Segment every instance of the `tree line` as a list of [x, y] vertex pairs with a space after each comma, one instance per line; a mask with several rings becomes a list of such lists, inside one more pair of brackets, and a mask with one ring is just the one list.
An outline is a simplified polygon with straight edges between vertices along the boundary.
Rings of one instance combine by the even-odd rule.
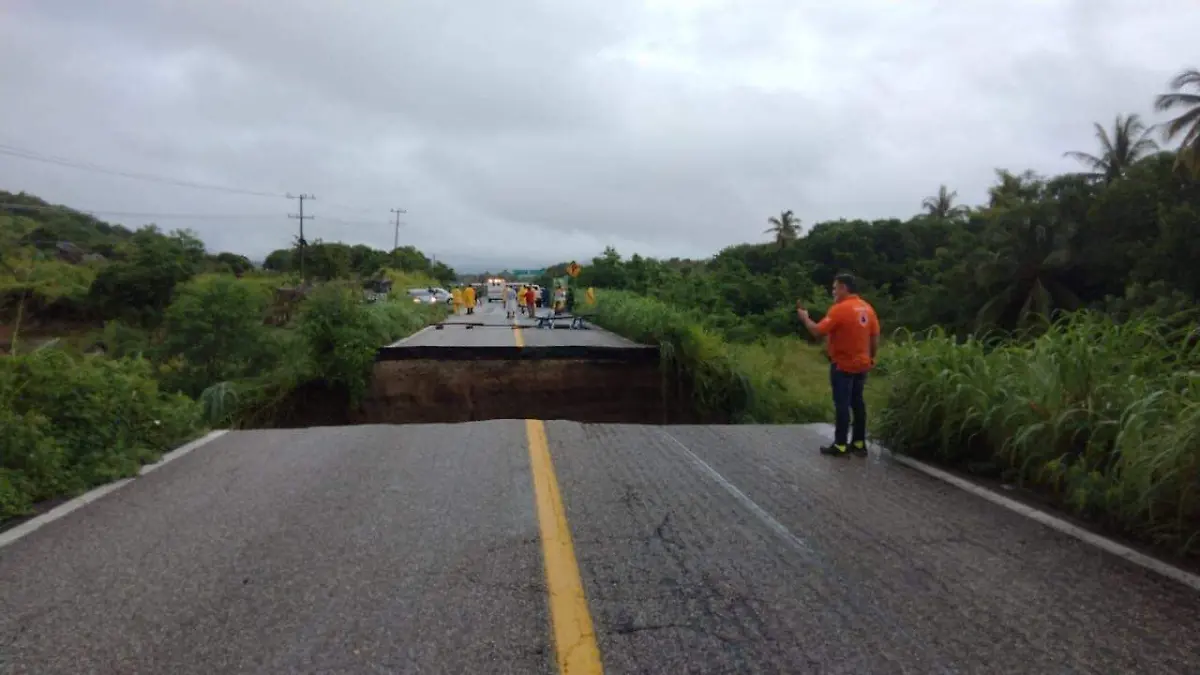
[[[236, 276], [265, 271], [280, 285], [299, 283], [299, 245], [271, 252], [260, 269], [246, 256], [230, 252], [209, 252], [195, 233], [187, 229], [165, 232], [153, 224], [134, 229], [110, 223], [68, 208], [52, 205], [32, 195], [0, 191], [0, 313], [10, 320], [19, 303], [27, 318], [87, 322], [118, 319], [141, 326], [156, 325], [174, 294], [176, 287], [199, 274], [227, 274]], [[455, 271], [441, 262], [435, 262], [411, 245], [388, 252], [361, 245], [317, 241], [304, 246], [305, 276], [311, 281], [360, 280], [379, 278], [390, 270], [446, 283], [455, 279]]]
[[[786, 334], [794, 331], [793, 309], [796, 298], [808, 299], [814, 307], [827, 301], [827, 287], [838, 272], [855, 273], [889, 325], [919, 329], [937, 325], [959, 334], [993, 330], [1010, 331], [1035, 327], [1060, 312], [1091, 307], [1123, 315], [1151, 305], [1160, 313], [1185, 308], [1200, 294], [1200, 188], [1200, 71], [1188, 68], [1171, 82], [1172, 92], [1156, 97], [1155, 109], [1180, 114], [1159, 127], [1148, 127], [1137, 114], [1118, 115], [1110, 130], [1096, 123], [1097, 150], [1065, 153], [1083, 163], [1084, 170], [1051, 176], [999, 168], [984, 205], [962, 205], [953, 189], [943, 184], [919, 204], [919, 212], [909, 218], [834, 220], [805, 227], [790, 209], [767, 219], [769, 242], [730, 246], [707, 260], [658, 260], [637, 255], [625, 259], [611, 247], [585, 267], [579, 284], [645, 293], [687, 307], [736, 338], [752, 339], [764, 333]], [[1152, 136], [1158, 130], [1166, 141], [1180, 140], [1178, 150], [1162, 150]]]

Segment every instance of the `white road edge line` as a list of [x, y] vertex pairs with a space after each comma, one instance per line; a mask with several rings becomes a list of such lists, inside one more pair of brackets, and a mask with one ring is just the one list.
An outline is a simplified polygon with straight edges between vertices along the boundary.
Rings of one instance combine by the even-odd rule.
[[1115, 541], [1086, 530], [1047, 513], [1016, 501], [913, 458], [886, 451], [894, 461], [952, 485], [1040, 523], [1055, 530], [1110, 553], [1149, 570], [1178, 581], [1200, 592], [1200, 576], [1189, 572], [1139, 552]]
[[754, 514], [769, 528], [786, 541], [804, 553], [814, 553], [805, 541], [794, 534], [790, 530], [754, 501], [670, 433], [664, 430], [663, 434], [677, 446], [693, 464], [730, 494], [740, 503]]
[[[20, 525], [0, 533], [0, 548], [7, 546], [48, 524], [62, 518], [75, 511], [132, 482], [134, 478], [126, 478], [96, 488], [48, 511]], [[143, 476], [163, 466], [224, 435], [228, 430], [214, 430], [202, 437], [194, 440], [167, 453], [157, 462], [142, 467], [139, 472], [139, 476]]]
[[400, 346], [427, 331], [434, 329], [439, 324], [431, 324], [395, 342], [385, 346], [385, 348]]
[[[1142, 553], [1108, 538], [1089, 531], [1039, 509], [1034, 508], [921, 461], [894, 452], [876, 443], [871, 443], [882, 455], [887, 456], [898, 463], [940, 480], [1030, 519], [1050, 528], [1119, 557], [1143, 568], [1179, 582], [1200, 592], [1200, 576]], [[809, 425], [827, 427], [832, 433], [832, 425]]]

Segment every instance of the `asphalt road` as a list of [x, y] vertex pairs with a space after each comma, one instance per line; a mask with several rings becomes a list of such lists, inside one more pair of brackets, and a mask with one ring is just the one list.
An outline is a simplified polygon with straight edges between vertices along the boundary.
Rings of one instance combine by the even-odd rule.
[[[570, 320], [564, 319], [557, 321], [560, 328], [552, 330], [536, 328], [536, 321], [520, 317], [514, 321], [506, 319], [503, 307], [500, 303], [485, 303], [472, 315], [462, 314], [450, 317], [444, 322], [446, 326], [441, 330], [427, 329], [396, 342], [391, 346], [457, 346], [510, 347], [514, 345], [514, 324], [520, 328], [521, 345], [529, 347], [559, 345], [617, 347], [637, 347], [635, 342], [595, 326], [585, 330], [569, 330], [562, 327], [569, 326]], [[550, 312], [540, 308], [539, 313]], [[472, 325], [472, 329], [467, 330], [466, 325]]]
[[881, 457], [825, 458], [815, 452], [823, 438], [810, 427], [662, 427], [507, 420], [454, 425], [372, 426], [233, 432], [0, 550], [0, 674], [441, 673], [606, 673], [1151, 673], [1200, 673], [1200, 594]]

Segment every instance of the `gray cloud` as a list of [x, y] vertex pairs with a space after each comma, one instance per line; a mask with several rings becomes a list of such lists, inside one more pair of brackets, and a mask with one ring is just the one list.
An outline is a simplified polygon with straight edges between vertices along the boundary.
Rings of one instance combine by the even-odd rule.
[[[226, 2], [13, 0], [0, 9], [0, 143], [114, 167], [272, 192], [315, 192], [310, 237], [390, 246], [389, 207], [409, 209], [402, 238], [456, 265], [525, 266], [593, 255], [610, 243], [626, 254], [701, 256], [727, 244], [760, 238], [766, 216], [790, 207], [808, 224], [829, 218], [907, 216], [943, 181], [969, 200], [982, 200], [996, 166], [1054, 172], [1069, 168], [1063, 150], [1092, 147], [1090, 124], [1127, 112], [1149, 112], [1151, 99], [1195, 54], [1191, 26], [1200, 24], [1200, 7], [1187, 0], [972, 3], [878, 1], [818, 3], [657, 0], [465, 2]], [[191, 226], [213, 247], [259, 255], [287, 243], [294, 228], [289, 202], [146, 183], [0, 156], [0, 187], [29, 191], [68, 205], [102, 210], [247, 215], [244, 219], [160, 221], [162, 226]]]

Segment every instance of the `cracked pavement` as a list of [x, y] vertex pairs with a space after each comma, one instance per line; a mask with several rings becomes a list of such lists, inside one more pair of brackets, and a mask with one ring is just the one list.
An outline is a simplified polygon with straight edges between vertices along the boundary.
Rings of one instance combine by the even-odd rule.
[[[606, 673], [1200, 673], [1200, 595], [912, 470], [875, 459], [827, 458], [815, 454], [822, 437], [806, 427], [662, 427], [546, 422], [546, 432]], [[233, 432], [0, 550], [0, 674], [405, 673], [555, 673], [555, 663], [525, 427], [521, 420], [449, 425], [372, 426]]]

